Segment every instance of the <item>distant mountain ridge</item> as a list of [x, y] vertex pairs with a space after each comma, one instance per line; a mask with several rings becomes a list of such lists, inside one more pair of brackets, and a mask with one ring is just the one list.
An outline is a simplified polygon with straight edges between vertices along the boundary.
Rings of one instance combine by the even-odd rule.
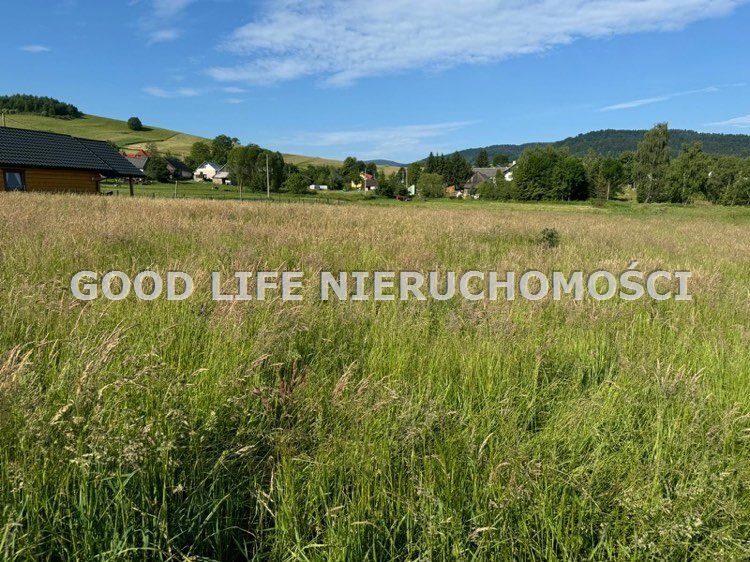
[[[622, 130], [608, 129], [581, 134], [561, 141], [519, 144], [504, 144], [468, 149], [459, 151], [467, 160], [474, 161], [481, 150], [487, 150], [491, 160], [495, 154], [506, 154], [513, 160], [517, 159], [524, 150], [534, 147], [552, 145], [556, 147], [568, 148], [573, 155], [584, 156], [590, 149], [603, 154], [618, 155], [628, 151], [635, 151], [646, 132], [645, 130]], [[670, 150], [675, 157], [685, 143], [702, 142], [705, 152], [711, 154], [750, 157], [750, 135], [736, 134], [702, 133], [690, 130], [670, 129]]]
[[400, 163], [391, 160], [379, 159], [374, 160], [366, 160], [365, 163], [373, 163], [379, 166], [400, 167], [404, 167], [407, 165]]

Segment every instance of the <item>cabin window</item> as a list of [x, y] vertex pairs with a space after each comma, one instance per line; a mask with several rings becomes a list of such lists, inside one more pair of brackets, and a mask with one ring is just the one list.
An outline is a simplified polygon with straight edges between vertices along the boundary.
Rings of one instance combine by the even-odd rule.
[[6, 191], [24, 191], [26, 188], [25, 183], [25, 179], [23, 171], [6, 170], [4, 174], [4, 183]]

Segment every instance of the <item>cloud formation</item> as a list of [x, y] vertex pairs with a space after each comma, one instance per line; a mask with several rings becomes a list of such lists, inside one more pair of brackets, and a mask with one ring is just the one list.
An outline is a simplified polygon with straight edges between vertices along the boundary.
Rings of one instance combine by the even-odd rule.
[[303, 132], [289, 138], [279, 139], [278, 144], [285, 146], [308, 148], [338, 148], [342, 150], [356, 152], [365, 159], [373, 159], [390, 157], [394, 154], [422, 156], [431, 150], [437, 149], [436, 144], [451, 133], [476, 123], [471, 121], [459, 121], [442, 123], [339, 131], [325, 132]]
[[750, 115], [746, 115], [744, 116], [736, 117], [725, 121], [710, 123], [707, 126], [724, 127], [750, 128]]
[[19, 50], [29, 53], [36, 54], [46, 53], [51, 51], [51, 48], [41, 45], [28, 45], [19, 47]]
[[196, 0], [153, 0], [154, 15], [160, 18], [172, 17], [181, 12]]
[[676, 98], [701, 94], [712, 93], [716, 93], [720, 91], [722, 87], [712, 86], [706, 88], [672, 93], [659, 96], [634, 100], [620, 103], [604, 107], [598, 111], [605, 112], [616, 111], [635, 108], [671, 100]]
[[[179, 30], [173, 27], [187, 7], [198, 0], [153, 0], [145, 5], [149, 7], [149, 12], [147, 17], [143, 17], [140, 22], [144, 33], [148, 36], [148, 44], [151, 45], [177, 40], [182, 34]], [[136, 5], [140, 3], [140, 0], [131, 0], [131, 5]]]
[[199, 91], [191, 88], [179, 88], [170, 90], [155, 86], [149, 86], [142, 89], [145, 93], [153, 97], [165, 99], [183, 98], [194, 97], [201, 95]]
[[150, 35], [149, 42], [150, 44], [173, 41], [179, 38], [180, 34], [179, 30], [166, 29], [153, 32]]
[[[411, 0], [272, 0], [265, 0], [255, 17], [230, 35], [222, 48], [248, 60], [235, 65], [210, 68], [209, 73], [215, 80], [265, 84], [307, 77], [321, 77], [328, 85], [345, 85], [364, 78], [408, 71], [440, 69], [463, 64], [485, 64], [520, 55], [539, 52], [586, 37], [596, 38], [634, 32], [678, 30], [691, 23], [702, 19], [727, 15], [748, 0], [531, 0]], [[190, 0], [169, 0], [175, 4], [184, 4]]]

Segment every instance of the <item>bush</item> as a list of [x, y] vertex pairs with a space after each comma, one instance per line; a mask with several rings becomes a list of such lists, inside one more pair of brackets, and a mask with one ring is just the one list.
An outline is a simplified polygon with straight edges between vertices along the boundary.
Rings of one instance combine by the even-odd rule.
[[163, 158], [157, 157], [150, 157], [144, 171], [148, 178], [154, 181], [165, 183], [170, 181], [170, 173], [167, 167], [167, 162]]
[[300, 195], [309, 193], [310, 180], [304, 175], [300, 173], [294, 173], [287, 178], [285, 185], [288, 192]]
[[548, 248], [554, 248], [560, 245], [560, 234], [556, 229], [552, 228], [545, 228], [541, 233], [539, 240], [540, 244]]
[[497, 185], [492, 181], [487, 180], [480, 183], [477, 187], [477, 193], [482, 200], [496, 200], [500, 199], [500, 193]]
[[142, 123], [138, 117], [130, 117], [132, 118], [128, 119], [127, 124], [129, 129], [135, 131], [140, 131], [144, 128], [143, 127]]
[[445, 196], [444, 181], [443, 177], [439, 174], [433, 173], [424, 173], [419, 179], [417, 186], [418, 193], [427, 198], [440, 198]]

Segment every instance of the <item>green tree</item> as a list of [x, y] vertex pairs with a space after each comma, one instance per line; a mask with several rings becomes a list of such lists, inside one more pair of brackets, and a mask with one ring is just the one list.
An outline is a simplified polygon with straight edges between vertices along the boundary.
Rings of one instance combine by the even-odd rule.
[[625, 180], [625, 173], [624, 168], [620, 160], [609, 156], [603, 156], [591, 151], [583, 160], [587, 175], [591, 196], [600, 199], [608, 200], [621, 192], [622, 186]]
[[345, 159], [341, 168], [341, 174], [345, 182], [350, 183], [358, 183], [360, 180], [360, 175], [365, 169], [365, 164], [354, 157], [349, 156]]
[[527, 149], [520, 157], [514, 171], [514, 189], [519, 199], [524, 200], [583, 200], [589, 198], [589, 184], [585, 168], [582, 160], [569, 154], [568, 150], [548, 146]]
[[750, 205], [750, 159], [742, 159], [731, 156], [708, 158], [708, 178], [706, 182], [705, 191], [706, 198], [712, 202], [725, 205]]
[[147, 143], [145, 149], [146, 154], [151, 158], [160, 158], [163, 156], [156, 142], [152, 141]]
[[198, 141], [192, 145], [189, 156], [185, 160], [188, 165], [193, 169], [195, 169], [205, 162], [211, 160], [212, 150], [210, 144], [204, 141]]
[[223, 134], [217, 136], [211, 143], [211, 158], [217, 163], [221, 165], [226, 164], [229, 154], [233, 147], [239, 144], [239, 140]]
[[623, 174], [622, 183], [624, 184], [635, 185], [635, 152], [631, 151], [625, 151], [620, 155], [619, 160], [623, 170]]
[[581, 159], [571, 155], [567, 154], [558, 160], [554, 173], [554, 182], [550, 194], [552, 199], [563, 200], [585, 200], [589, 198], [589, 185], [585, 168]]
[[270, 181], [271, 187], [271, 191], [277, 192], [280, 191], [283, 184], [286, 179], [286, 165], [283, 156], [280, 152], [276, 151], [274, 152], [268, 152], [269, 158]]
[[741, 160], [737, 159], [737, 170], [733, 180], [723, 192], [720, 201], [723, 205], [750, 205], [750, 159]]
[[661, 123], [648, 131], [639, 145], [634, 158], [634, 185], [637, 191], [637, 200], [642, 203], [667, 201], [669, 199], [666, 187], [666, 177], [670, 162], [669, 145], [669, 129], [667, 123]]
[[709, 171], [705, 194], [706, 198], [713, 203], [721, 203], [724, 196], [742, 176], [742, 166], [743, 162], [740, 158], [728, 156], [727, 157], [720, 156], [709, 159], [708, 165]]
[[144, 171], [147, 177], [153, 181], [162, 182], [162, 183], [170, 181], [170, 173], [167, 167], [167, 163], [165, 159], [159, 156], [155, 157], [151, 156], [147, 163]]
[[518, 198], [522, 200], [536, 200], [551, 199], [555, 180], [555, 171], [561, 156], [560, 151], [552, 146], [526, 149], [520, 157], [514, 171], [514, 180], [518, 194]]
[[136, 131], [140, 131], [144, 128], [143, 127], [141, 120], [137, 117], [133, 116], [135, 117], [128, 118], [127, 125], [130, 130]]
[[424, 171], [428, 173], [442, 173], [438, 166], [438, 157], [431, 151], [428, 157], [425, 162]]
[[444, 197], [445, 193], [444, 188], [445, 183], [443, 178], [440, 174], [434, 173], [423, 173], [419, 179], [417, 186], [418, 193], [427, 198], [437, 198]]
[[249, 186], [255, 177], [259, 150], [257, 146], [234, 146], [228, 154], [227, 165], [230, 171], [230, 176], [233, 183], [238, 185], [239, 189], [242, 190], [243, 186]]
[[469, 162], [458, 152], [454, 152], [451, 156], [444, 160], [444, 165], [442, 175], [445, 181], [450, 185], [461, 186], [471, 177], [473, 170]]
[[479, 168], [486, 168], [490, 166], [490, 161], [489, 156], [487, 150], [481, 149], [475, 161], [475, 166]]
[[703, 150], [701, 143], [697, 142], [684, 145], [679, 156], [670, 165], [666, 178], [666, 191], [665, 196], [671, 203], [688, 203], [699, 193], [706, 193], [709, 180], [708, 160]]
[[287, 191], [291, 193], [300, 195], [309, 193], [310, 179], [301, 173], [293, 173], [286, 181], [285, 186]]
[[408, 187], [412, 185], [417, 185], [420, 178], [422, 174], [424, 169], [421, 163], [416, 162], [408, 165], [407, 171]]
[[476, 192], [482, 200], [498, 200], [502, 198], [502, 194], [499, 185], [495, 182], [489, 180], [485, 180], [477, 186], [477, 190]]
[[492, 162], [493, 166], [498, 167], [506, 166], [510, 163], [510, 159], [508, 155], [502, 153], [498, 153], [493, 156]]

